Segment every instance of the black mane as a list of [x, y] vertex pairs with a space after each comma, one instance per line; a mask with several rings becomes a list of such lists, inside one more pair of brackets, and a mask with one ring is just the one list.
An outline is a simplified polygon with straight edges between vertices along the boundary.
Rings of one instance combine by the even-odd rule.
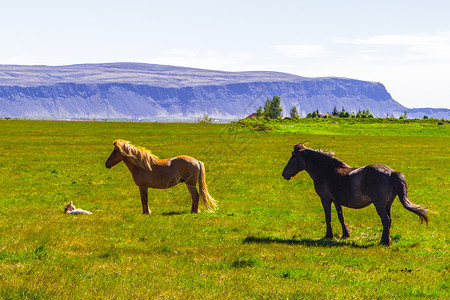
[[326, 167], [326, 166], [330, 166], [334, 168], [340, 168], [349, 167], [348, 165], [336, 157], [334, 157], [332, 153], [330, 153], [318, 150], [314, 150], [308, 148], [303, 151], [308, 155], [317, 162]]

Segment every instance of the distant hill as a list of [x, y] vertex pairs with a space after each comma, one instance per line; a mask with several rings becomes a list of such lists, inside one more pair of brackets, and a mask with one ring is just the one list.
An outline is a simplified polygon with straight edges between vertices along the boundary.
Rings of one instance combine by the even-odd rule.
[[344, 108], [349, 112], [368, 109], [376, 116], [398, 116], [407, 110], [410, 118], [415, 117], [420, 118], [424, 116], [450, 119], [450, 109], [408, 109], [394, 100], [381, 83], [370, 82], [344, 78], [309, 78], [278, 72], [228, 72], [149, 64], [129, 63], [109, 63], [107, 64], [88, 64], [64, 66], [32, 66], [0, 65], [0, 117], [43, 119], [95, 119], [164, 120], [194, 120], [206, 114], [216, 119], [225, 120], [241, 118], [252, 113], [268, 99], [276, 95], [281, 96], [281, 102], [285, 115], [295, 104], [301, 116], [317, 109], [322, 113], [331, 112], [335, 106], [339, 109]]

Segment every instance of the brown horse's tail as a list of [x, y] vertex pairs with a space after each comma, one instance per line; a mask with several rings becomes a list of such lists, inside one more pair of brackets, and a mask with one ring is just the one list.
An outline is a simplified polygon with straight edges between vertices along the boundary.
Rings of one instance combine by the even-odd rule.
[[427, 210], [418, 205], [412, 203], [408, 200], [407, 195], [407, 187], [405, 179], [402, 173], [398, 172], [394, 172], [391, 177], [394, 188], [394, 190], [397, 194], [400, 201], [405, 208], [410, 211], [418, 215], [421, 223], [424, 221], [428, 224], [429, 219], [426, 213]]
[[200, 160], [199, 163], [200, 167], [199, 184], [199, 190], [200, 198], [203, 202], [206, 208], [209, 212], [213, 212], [217, 209], [217, 205], [215, 199], [211, 197], [211, 196], [208, 191], [207, 185], [206, 184], [206, 180], [205, 169], [204, 165]]

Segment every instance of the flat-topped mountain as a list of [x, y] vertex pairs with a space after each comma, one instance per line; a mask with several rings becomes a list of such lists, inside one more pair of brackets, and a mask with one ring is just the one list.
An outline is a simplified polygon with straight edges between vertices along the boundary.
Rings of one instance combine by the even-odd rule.
[[276, 95], [280, 96], [285, 115], [295, 105], [302, 116], [317, 109], [322, 113], [331, 112], [335, 105], [339, 110], [343, 107], [349, 112], [368, 109], [376, 116], [399, 115], [408, 110], [408, 116], [422, 118], [425, 113], [428, 117], [449, 118], [450, 114], [448, 109], [409, 110], [393, 99], [381, 83], [370, 82], [344, 78], [308, 78], [280, 72], [228, 72], [160, 65], [133, 63], [109, 63], [105, 64], [88, 64], [64, 66], [32, 66], [0, 65], [0, 117], [44, 119], [122, 119], [163, 120], [196, 119], [206, 114], [214, 118], [225, 120], [241, 118], [252, 113], [268, 99]]

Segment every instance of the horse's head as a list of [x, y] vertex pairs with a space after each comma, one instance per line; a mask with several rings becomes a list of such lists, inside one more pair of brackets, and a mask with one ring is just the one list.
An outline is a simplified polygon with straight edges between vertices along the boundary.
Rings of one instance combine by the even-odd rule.
[[282, 176], [287, 180], [289, 180], [299, 172], [303, 170], [305, 170], [305, 164], [304, 160], [302, 156], [302, 153], [306, 148], [303, 143], [299, 144], [294, 145], [294, 149], [290, 158], [282, 173]]
[[105, 164], [106, 168], [110, 168], [121, 162], [123, 159], [122, 151], [121, 150], [126, 143], [126, 142], [121, 140], [117, 140], [113, 143], [115, 148], [114, 149], [111, 154], [107, 160]]

